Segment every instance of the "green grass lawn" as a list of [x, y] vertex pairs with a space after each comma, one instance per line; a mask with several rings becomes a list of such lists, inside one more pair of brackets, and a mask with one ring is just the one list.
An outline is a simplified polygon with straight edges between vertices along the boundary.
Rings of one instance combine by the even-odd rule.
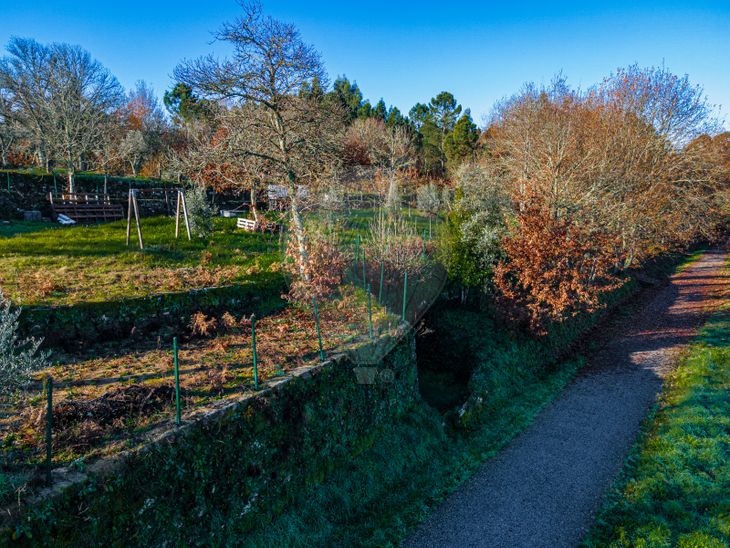
[[[210, 238], [187, 240], [183, 226], [180, 239], [174, 239], [174, 219], [166, 217], [143, 218], [142, 227], [145, 249], [139, 251], [136, 230], [133, 226], [130, 247], [126, 246], [126, 220], [90, 226], [63, 227], [46, 222], [0, 222], [0, 288], [17, 305], [71, 305], [83, 302], [111, 301], [155, 294], [254, 281], [259, 277], [271, 276], [279, 270], [284, 244], [277, 235], [247, 232], [236, 228], [234, 218], [214, 218], [215, 229]], [[350, 211], [336, 214], [338, 229], [342, 245], [352, 245], [357, 235], [367, 239], [371, 220], [378, 214], [376, 209]], [[414, 210], [404, 210], [402, 216], [417, 234], [436, 233], [438, 219], [431, 220]], [[321, 224], [327, 218], [322, 213], [308, 216], [308, 223]]]
[[730, 545], [730, 309], [726, 309], [708, 322], [668, 382], [657, 411], [647, 425], [642, 439], [632, 452], [618, 486], [610, 495], [585, 543], [589, 546], [639, 546], [724, 547]]
[[103, 301], [241, 282], [277, 269], [280, 252], [278, 236], [243, 231], [236, 228], [234, 219], [216, 218], [214, 231], [209, 239], [188, 241], [184, 234], [178, 239], [174, 239], [174, 219], [165, 217], [143, 218], [144, 251], [138, 249], [134, 230], [129, 248], [125, 243], [126, 221], [91, 226], [63, 227], [46, 223], [15, 222], [0, 225], [0, 286], [14, 303], [24, 305], [49, 304], [53, 305]]

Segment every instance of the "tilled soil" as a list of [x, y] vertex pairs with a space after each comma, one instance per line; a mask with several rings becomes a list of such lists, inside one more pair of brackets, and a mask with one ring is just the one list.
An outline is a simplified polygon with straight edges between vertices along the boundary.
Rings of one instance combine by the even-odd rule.
[[587, 366], [559, 397], [542, 411], [531, 426], [498, 456], [487, 462], [428, 518], [406, 542], [406, 546], [564, 547], [577, 545], [591, 525], [603, 494], [617, 475], [646, 415], [661, 390], [664, 376], [671, 370], [677, 351], [692, 339], [707, 313], [715, 309], [728, 298], [730, 276], [727, 267], [727, 252], [713, 250], [672, 278], [668, 284], [648, 289], [641, 296], [641, 302], [631, 306], [596, 334], [606, 343], [591, 354]]

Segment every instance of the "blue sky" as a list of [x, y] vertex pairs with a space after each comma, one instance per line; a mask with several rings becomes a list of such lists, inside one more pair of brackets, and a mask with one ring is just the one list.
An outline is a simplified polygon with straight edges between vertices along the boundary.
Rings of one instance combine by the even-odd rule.
[[[674, 73], [689, 74], [692, 81], [703, 86], [711, 102], [720, 105], [728, 127], [730, 105], [730, 1], [644, 2], [531, 2], [527, 1], [473, 2], [354, 2], [278, 1], [264, 1], [265, 12], [297, 24], [306, 40], [319, 48], [331, 78], [343, 73], [358, 82], [365, 96], [375, 102], [382, 97], [405, 112], [443, 90], [450, 90], [480, 123], [496, 101], [517, 91], [525, 81], [547, 82], [561, 70], [573, 86], [588, 87], [616, 68], [636, 62], [642, 65], [666, 64]], [[212, 43], [212, 31], [238, 14], [239, 8], [233, 0], [177, 1], [158, 0], [113, 2], [83, 0], [0, 0], [0, 42], [4, 45], [13, 34], [43, 41], [64, 41], [82, 45], [111, 70], [128, 89], [140, 78], [153, 85], [159, 95], [171, 85], [172, 70], [180, 60], [212, 52], [225, 53], [223, 45]]]

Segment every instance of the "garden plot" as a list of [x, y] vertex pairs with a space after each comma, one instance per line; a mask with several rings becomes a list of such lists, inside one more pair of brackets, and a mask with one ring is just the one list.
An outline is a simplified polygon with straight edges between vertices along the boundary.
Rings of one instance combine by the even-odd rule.
[[[172, 345], [167, 342], [159, 348], [60, 364], [36, 373], [34, 385], [13, 400], [4, 402], [0, 430], [2, 452], [9, 461], [30, 463], [41, 461], [45, 453], [46, 403], [42, 382], [50, 375], [54, 380], [54, 466], [80, 458], [106, 455], [134, 445], [135, 439], [154, 426], [174, 422], [175, 408]], [[237, 398], [243, 393], [254, 390], [254, 375], [250, 321], [225, 314], [221, 318], [197, 317], [198, 330], [210, 336], [182, 344], [179, 353], [181, 394], [183, 405], [183, 419], [190, 418], [207, 405], [220, 400]], [[256, 324], [259, 387], [274, 378], [285, 376], [294, 368], [319, 362], [319, 349], [314, 315], [311, 309], [292, 306], [278, 314], [261, 319]], [[324, 353], [340, 352], [361, 346], [369, 341], [368, 300], [362, 290], [346, 287], [334, 299], [321, 303], [319, 314]], [[393, 331], [399, 324], [399, 318], [389, 315], [384, 308], [373, 305], [374, 336]]]

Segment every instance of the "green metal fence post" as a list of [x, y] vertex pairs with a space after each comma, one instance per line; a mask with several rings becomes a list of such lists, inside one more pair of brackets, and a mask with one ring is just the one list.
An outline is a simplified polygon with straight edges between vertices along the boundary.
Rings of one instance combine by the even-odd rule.
[[429, 215], [429, 242], [432, 238], [432, 217], [433, 216]]
[[403, 291], [402, 314], [402, 321], [405, 321], [406, 317], [406, 311], [407, 289], [407, 271], [404, 271], [404, 286]]
[[323, 349], [320, 325], [317, 304], [315, 296], [312, 296], [313, 309], [318, 340], [319, 347], [320, 361], [324, 362], [325, 359]]
[[48, 376], [46, 385], [47, 397], [46, 437], [46, 480], [47, 484], [51, 484], [52, 458], [52, 434], [53, 412], [53, 380], [51, 376]]
[[380, 266], [380, 277], [379, 286], [378, 301], [378, 305], [382, 305], [382, 293], [383, 289], [384, 273], [384, 260], [381, 259]]
[[252, 346], [253, 365], [254, 385], [255, 390], [258, 390], [259, 385], [258, 372], [258, 365], [257, 367], [258, 360], [257, 356], [256, 335], [256, 318], [255, 314], [252, 314], [251, 319]]
[[54, 193], [55, 194], [57, 195], [58, 194], [56, 176], [54, 171], [53, 175]]
[[176, 410], [176, 425], [180, 426], [181, 422], [181, 409], [180, 398], [179, 375], [179, 365], [178, 354], [177, 337], [173, 337], [174, 366], [175, 388]]
[[363, 284], [363, 288], [366, 288], [367, 284], [366, 275], [366, 263], [365, 250], [363, 247], [362, 254], [362, 270]]
[[372, 340], [373, 337], [373, 332], [372, 309], [372, 305], [371, 288], [369, 282], [367, 285], [368, 313], [369, 329], [369, 335]]

